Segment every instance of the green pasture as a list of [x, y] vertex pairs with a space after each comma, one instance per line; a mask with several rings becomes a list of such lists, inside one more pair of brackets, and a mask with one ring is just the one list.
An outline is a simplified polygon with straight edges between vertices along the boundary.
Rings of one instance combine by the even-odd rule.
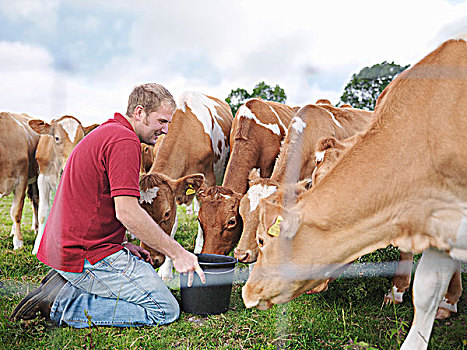
[[[285, 305], [276, 306], [266, 311], [245, 308], [241, 298], [241, 291], [247, 271], [245, 266], [239, 265], [232, 292], [229, 312], [220, 315], [203, 317], [182, 312], [180, 319], [169, 326], [132, 328], [127, 329], [102, 327], [78, 330], [67, 327], [56, 327], [43, 319], [13, 322], [8, 318], [16, 305], [28, 291], [36, 287], [50, 269], [31, 255], [34, 239], [33, 233], [30, 229], [32, 213], [30, 201], [25, 204], [22, 226], [25, 246], [14, 252], [10, 235], [11, 221], [9, 214], [12, 196], [0, 200], [0, 349], [228, 349], [398, 349], [410, 328], [413, 313], [410, 295], [406, 295], [403, 305], [382, 307], [382, 297], [391, 284], [387, 271], [381, 274], [373, 272], [369, 277], [359, 277], [361, 265], [353, 265], [352, 273], [333, 282], [328, 291], [315, 295], [305, 295]], [[428, 349], [464, 349], [467, 344], [467, 297], [463, 295], [458, 305], [459, 313], [448, 320], [436, 321]], [[186, 215], [184, 209], [180, 208], [181, 217], [176, 238], [189, 250], [193, 251], [196, 233], [196, 219]], [[362, 260], [377, 262], [387, 255], [377, 253]], [[176, 283], [171, 283], [172, 291], [180, 301], [180, 293]]]

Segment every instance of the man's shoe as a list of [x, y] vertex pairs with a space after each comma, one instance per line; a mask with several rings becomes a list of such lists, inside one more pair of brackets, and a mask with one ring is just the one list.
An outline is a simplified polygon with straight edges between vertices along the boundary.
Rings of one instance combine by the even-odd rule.
[[52, 270], [44, 279], [41, 286], [27, 295], [17, 306], [10, 317], [10, 319], [15, 320], [21, 319], [26, 320], [30, 320], [36, 317], [38, 311], [39, 312], [48, 319], [50, 318], [50, 313], [52, 305], [57, 295], [61, 289], [67, 282], [61, 275], [54, 270]]

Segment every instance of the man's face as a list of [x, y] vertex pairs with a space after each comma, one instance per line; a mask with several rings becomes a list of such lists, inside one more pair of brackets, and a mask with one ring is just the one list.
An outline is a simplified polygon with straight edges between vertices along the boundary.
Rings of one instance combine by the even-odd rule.
[[168, 126], [172, 119], [172, 111], [170, 107], [166, 104], [162, 104], [157, 111], [146, 114], [146, 111], [143, 109], [137, 112], [138, 116], [135, 127], [135, 131], [141, 142], [148, 144], [155, 145], [158, 135], [165, 134], [168, 132]]

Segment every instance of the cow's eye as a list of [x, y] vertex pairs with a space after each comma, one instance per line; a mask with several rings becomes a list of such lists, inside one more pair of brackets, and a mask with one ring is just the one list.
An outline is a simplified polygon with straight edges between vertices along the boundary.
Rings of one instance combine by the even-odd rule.
[[264, 246], [264, 240], [262, 238], [258, 238], [258, 245], [260, 248]]
[[235, 217], [233, 217], [228, 221], [227, 226], [229, 228], [231, 228], [235, 226], [236, 225], [236, 221]]
[[59, 136], [55, 136], [55, 142], [58, 143], [60, 142], [60, 137]]

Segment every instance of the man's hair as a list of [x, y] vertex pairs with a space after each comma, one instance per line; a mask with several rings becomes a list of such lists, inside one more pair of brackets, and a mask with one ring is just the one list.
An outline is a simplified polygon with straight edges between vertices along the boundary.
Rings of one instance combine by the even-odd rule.
[[132, 117], [134, 110], [138, 105], [142, 106], [147, 114], [157, 111], [162, 104], [166, 104], [171, 107], [173, 112], [175, 112], [176, 104], [172, 95], [166, 88], [159, 84], [153, 83], [148, 83], [136, 86], [135, 86], [129, 97], [127, 111], [127, 116]]

